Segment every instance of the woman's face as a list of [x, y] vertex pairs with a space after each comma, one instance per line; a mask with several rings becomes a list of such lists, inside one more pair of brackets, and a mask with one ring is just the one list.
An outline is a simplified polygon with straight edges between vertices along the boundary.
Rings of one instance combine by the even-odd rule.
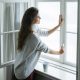
[[40, 24], [40, 19], [41, 19], [39, 15], [38, 16], [37, 15], [33, 21], [33, 23], [38, 24]]

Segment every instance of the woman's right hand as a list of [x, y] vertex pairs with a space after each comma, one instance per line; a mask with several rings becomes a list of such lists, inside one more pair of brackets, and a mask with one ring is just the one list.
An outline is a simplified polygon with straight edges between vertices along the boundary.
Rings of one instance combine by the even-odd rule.
[[59, 51], [60, 54], [63, 54], [64, 52], [64, 50], [62, 46], [61, 49]]
[[62, 47], [59, 51], [57, 51], [49, 49], [48, 52], [49, 54], [60, 55], [64, 53], [64, 51]]

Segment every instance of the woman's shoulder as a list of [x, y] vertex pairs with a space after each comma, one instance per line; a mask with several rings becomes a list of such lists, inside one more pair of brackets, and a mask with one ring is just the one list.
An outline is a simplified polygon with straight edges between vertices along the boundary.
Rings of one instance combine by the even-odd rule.
[[30, 27], [32, 27], [32, 30], [36, 31], [39, 30], [40, 26], [39, 28], [40, 25], [38, 24], [34, 24]]
[[26, 39], [26, 43], [29, 44], [33, 43], [36, 44], [41, 41], [39, 37], [37, 37], [39, 36], [34, 33], [30, 33]]
[[33, 32], [33, 34], [32, 32], [29, 36], [29, 39], [36, 40], [40, 40], [39, 36]]

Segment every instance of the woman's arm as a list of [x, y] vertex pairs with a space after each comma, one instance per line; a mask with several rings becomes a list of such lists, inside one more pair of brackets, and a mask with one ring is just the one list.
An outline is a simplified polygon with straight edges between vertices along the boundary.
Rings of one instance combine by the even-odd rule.
[[58, 25], [52, 29], [48, 31], [48, 35], [49, 35], [55, 31], [57, 31], [55, 30], [59, 28], [59, 25]]
[[52, 29], [48, 31], [48, 35], [49, 35], [55, 31], [62, 25], [63, 21], [62, 15], [59, 15], [59, 24]]
[[48, 46], [39, 39], [38, 40], [39, 42], [36, 48], [36, 51], [38, 51], [51, 54], [59, 55], [64, 53], [63, 47], [62, 45], [59, 51], [50, 50], [52, 49], [48, 48]]
[[52, 54], [59, 55], [64, 53], [64, 51], [62, 47], [59, 51], [55, 51], [50, 49], [48, 51], [49, 54]]
[[56, 29], [60, 27], [63, 22], [63, 19], [61, 14], [59, 17], [59, 24], [52, 29], [47, 31], [48, 30], [42, 30], [38, 24], [34, 24], [32, 27], [32, 31], [40, 35], [41, 36], [47, 36], [54, 32], [55, 30], [56, 32]]

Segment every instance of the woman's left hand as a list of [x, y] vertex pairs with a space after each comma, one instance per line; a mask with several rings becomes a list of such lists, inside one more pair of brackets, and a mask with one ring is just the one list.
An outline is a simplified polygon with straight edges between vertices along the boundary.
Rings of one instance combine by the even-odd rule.
[[62, 15], [59, 15], [59, 24], [57, 25], [61, 26], [63, 23], [63, 19]]

